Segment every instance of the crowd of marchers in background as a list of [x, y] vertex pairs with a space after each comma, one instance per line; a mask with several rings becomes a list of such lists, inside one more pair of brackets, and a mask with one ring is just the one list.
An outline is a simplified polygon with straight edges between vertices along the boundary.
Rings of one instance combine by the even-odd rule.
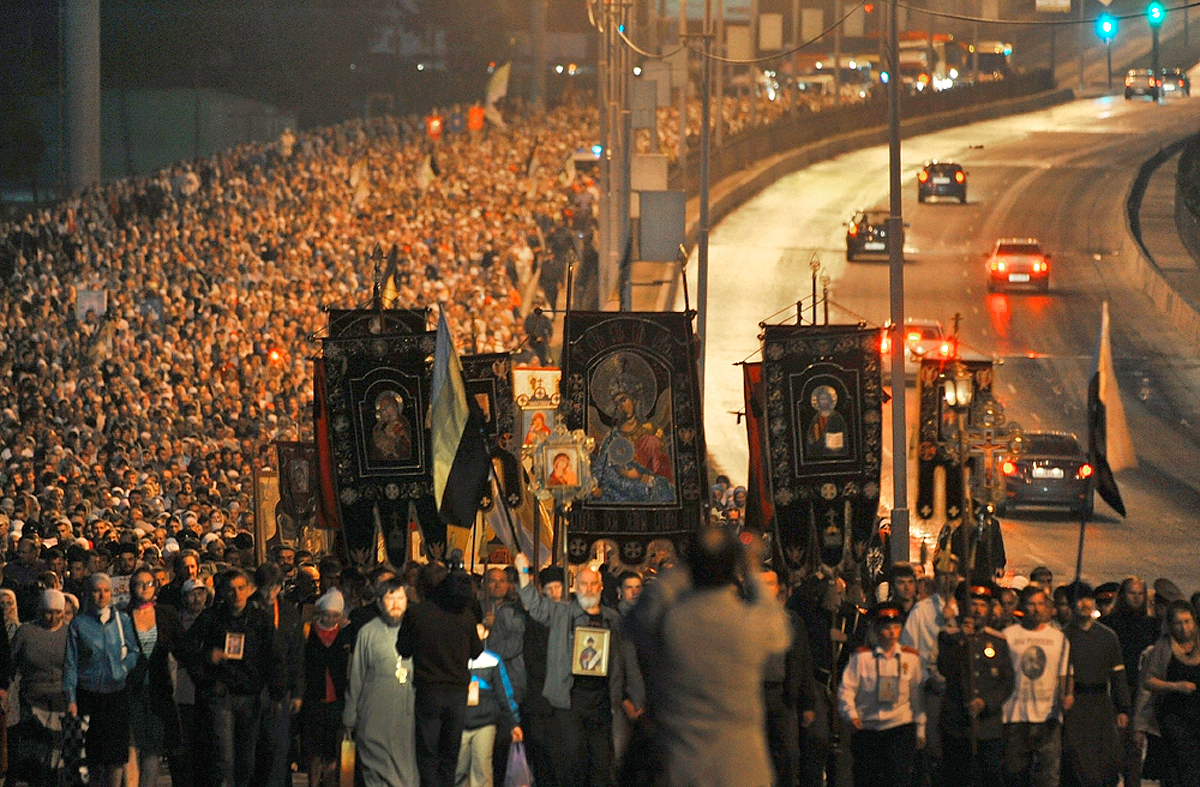
[[[1200, 785], [1200, 665], [1193, 603], [1168, 581], [1125, 580], [1118, 586], [1057, 585], [1043, 571], [1009, 587], [896, 569], [884, 601], [852, 575], [774, 571], [732, 533], [744, 518], [745, 490], [721, 478], [711, 494], [714, 515], [683, 562], [664, 548], [638, 568], [607, 558], [582, 567], [534, 569], [522, 558], [474, 577], [455, 561], [367, 568], [287, 546], [256, 561], [253, 477], [274, 461], [271, 442], [310, 434], [312, 337], [324, 328], [323, 308], [365, 306], [377, 281], [404, 307], [444, 306], [461, 352], [513, 351], [523, 363], [550, 363], [549, 326], [532, 305], [560, 303], [570, 259], [588, 254], [597, 196], [595, 181], [563, 164], [596, 137], [596, 109], [569, 102], [541, 116], [513, 105], [505, 127], [429, 138], [422, 118], [383, 117], [293, 134], [99, 187], [0, 227], [0, 607], [5, 623], [0, 669], [5, 685], [4, 759], [10, 783], [153, 784], [164, 767], [178, 785], [280, 785], [301, 769], [313, 784], [333, 784], [343, 738], [355, 741], [358, 776], [368, 785], [486, 784], [501, 780], [518, 742], [539, 785], [707, 785], [1112, 784], [1154, 777], [1170, 787]], [[743, 99], [723, 102], [717, 113], [731, 134], [747, 127], [752, 113]], [[754, 122], [768, 123], [799, 105], [758, 103]], [[678, 120], [660, 124], [659, 149], [675, 150]], [[688, 105], [688, 135], [699, 130], [696, 103]]]

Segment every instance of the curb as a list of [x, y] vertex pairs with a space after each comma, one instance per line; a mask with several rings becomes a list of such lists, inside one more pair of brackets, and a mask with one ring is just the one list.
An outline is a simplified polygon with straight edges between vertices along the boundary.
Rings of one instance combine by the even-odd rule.
[[1192, 137], [1186, 137], [1168, 144], [1140, 166], [1126, 199], [1126, 225], [1132, 244], [1124, 244], [1121, 251], [1122, 264], [1140, 283], [1142, 292], [1151, 300], [1174, 329], [1183, 335], [1193, 353], [1200, 351], [1200, 310], [1176, 292], [1148, 251], [1142, 238], [1140, 212], [1147, 185], [1154, 171], [1181, 150]]

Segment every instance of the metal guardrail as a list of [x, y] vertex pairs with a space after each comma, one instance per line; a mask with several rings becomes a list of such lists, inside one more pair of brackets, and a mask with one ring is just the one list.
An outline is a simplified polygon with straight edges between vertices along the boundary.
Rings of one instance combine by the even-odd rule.
[[[710, 182], [714, 183], [757, 162], [802, 146], [847, 133], [886, 126], [887, 101], [880, 97], [868, 101], [817, 111], [799, 107], [775, 122], [726, 138], [722, 146], [710, 152]], [[1047, 69], [1013, 75], [1004, 80], [937, 92], [906, 95], [901, 101], [901, 122], [914, 118], [952, 112], [1038, 94], [1054, 89], [1052, 75]], [[669, 188], [678, 190], [686, 186], [687, 195], [692, 196], [698, 193], [700, 152], [693, 138], [689, 137], [689, 153], [682, 168], [677, 163], [669, 170]]]

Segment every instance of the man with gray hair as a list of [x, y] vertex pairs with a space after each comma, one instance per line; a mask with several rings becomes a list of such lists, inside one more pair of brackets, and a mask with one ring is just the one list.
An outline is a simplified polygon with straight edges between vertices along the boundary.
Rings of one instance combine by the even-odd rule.
[[[641, 676], [631, 650], [621, 647], [621, 621], [618, 612], [600, 604], [602, 581], [598, 570], [585, 565], [577, 571], [574, 600], [554, 601], [541, 594], [531, 580], [531, 563], [522, 552], [513, 561], [519, 573], [520, 597], [531, 618], [549, 628], [545, 680], [542, 693], [554, 708], [554, 725], [558, 733], [551, 747], [559, 785], [611, 785], [614, 759], [613, 740], [613, 712], [620, 712], [626, 699], [637, 709], [644, 707], [645, 701]], [[594, 669], [582, 669], [579, 657], [589, 636], [599, 643], [599, 665]]]

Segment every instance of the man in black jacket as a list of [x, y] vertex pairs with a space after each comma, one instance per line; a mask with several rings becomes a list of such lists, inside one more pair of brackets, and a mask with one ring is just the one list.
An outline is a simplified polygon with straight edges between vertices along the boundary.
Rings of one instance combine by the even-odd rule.
[[452, 571], [443, 564], [435, 563], [422, 568], [420, 577], [421, 603], [410, 606], [400, 630], [396, 645], [399, 655], [414, 658], [414, 687], [416, 695], [416, 759], [422, 787], [453, 787], [455, 775], [466, 710], [470, 677], [468, 662], [483, 651], [472, 603], [474, 593], [471, 577], [459, 567]]
[[1007, 642], [1002, 634], [987, 626], [993, 589], [987, 584], [964, 584], [957, 593], [960, 612], [958, 627], [943, 629], [939, 634], [937, 669], [946, 680], [939, 721], [942, 735], [941, 782], [966, 787], [1000, 787], [1003, 781], [1002, 706], [1014, 689], [1014, 672]]
[[211, 756], [214, 787], [249, 787], [252, 781], [263, 693], [266, 688], [272, 708], [281, 703], [285, 694], [287, 677], [283, 657], [276, 647], [273, 620], [262, 607], [248, 603], [254, 587], [245, 571], [234, 568], [219, 577], [220, 603], [201, 614], [186, 636], [188, 660], [195, 667], [202, 724], [211, 734], [212, 747]]
[[267, 561], [255, 570], [256, 590], [249, 603], [264, 610], [273, 623], [275, 650], [283, 656], [286, 671], [285, 692], [282, 702], [267, 704], [262, 715], [257, 747], [254, 783], [266, 787], [284, 787], [290, 783], [289, 747], [293, 717], [299, 712], [304, 689], [305, 671], [303, 632], [299, 610], [294, 603], [281, 597], [284, 575], [281, 566]]

